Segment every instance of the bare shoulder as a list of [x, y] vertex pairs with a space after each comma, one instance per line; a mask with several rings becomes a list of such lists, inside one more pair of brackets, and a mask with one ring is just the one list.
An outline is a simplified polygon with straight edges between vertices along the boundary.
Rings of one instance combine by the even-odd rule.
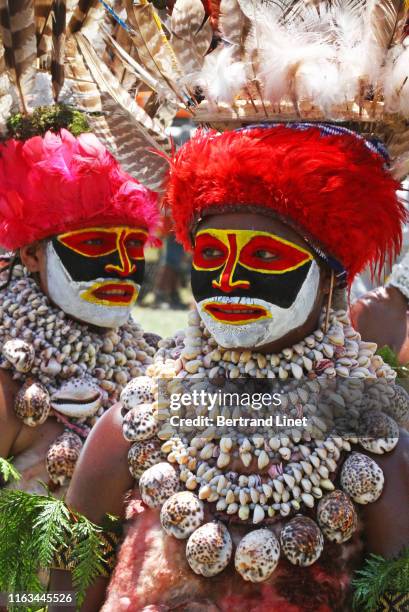
[[401, 430], [398, 444], [392, 452], [384, 455], [371, 455], [384, 472], [385, 482], [383, 492], [380, 498], [374, 503], [364, 507], [364, 517], [367, 545], [368, 551], [388, 557], [398, 554], [404, 546], [409, 546], [409, 523], [408, 519], [409, 497], [409, 435], [407, 431]]
[[78, 462], [66, 497], [67, 503], [98, 523], [106, 513], [123, 516], [123, 498], [125, 494], [134, 484], [128, 469], [127, 455], [130, 445], [124, 438], [122, 432], [121, 404], [116, 404], [106, 412], [91, 431]]

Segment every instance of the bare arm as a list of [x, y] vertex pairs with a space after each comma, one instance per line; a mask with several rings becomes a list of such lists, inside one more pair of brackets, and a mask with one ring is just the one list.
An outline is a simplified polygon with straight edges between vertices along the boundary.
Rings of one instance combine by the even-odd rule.
[[379, 287], [363, 296], [351, 306], [351, 318], [354, 326], [361, 335], [362, 339], [376, 342], [379, 348], [386, 345], [392, 348], [399, 357], [400, 363], [406, 363], [409, 358], [409, 349], [407, 340], [408, 332], [408, 320], [407, 315], [408, 305], [407, 300], [398, 289], [391, 287]]
[[389, 558], [399, 554], [404, 547], [409, 545], [409, 520], [408, 516], [409, 504], [409, 436], [408, 432], [401, 430], [398, 445], [392, 452], [384, 455], [371, 455], [384, 471], [385, 483], [383, 493], [377, 502], [364, 507], [364, 512], [363, 516], [365, 528], [367, 549], [368, 553], [374, 553]]
[[[66, 497], [67, 504], [97, 524], [101, 524], [105, 515], [109, 513], [124, 519], [124, 495], [133, 486], [134, 482], [129, 472], [127, 460], [127, 455], [130, 444], [125, 440], [122, 434], [122, 418], [120, 413], [121, 405], [115, 405], [101, 418], [93, 429], [83, 449]], [[93, 612], [99, 610], [103, 603], [108, 580], [103, 578], [98, 578], [88, 591], [85, 603], [82, 607], [82, 612]], [[51, 576], [49, 589], [53, 591], [72, 590], [72, 584], [70, 572], [54, 570]], [[54, 612], [54, 607], [50, 606], [48, 612]], [[59, 608], [55, 608], [55, 612], [59, 612]]]
[[7, 459], [12, 453], [12, 449], [22, 427], [22, 422], [19, 420], [14, 411], [14, 401], [18, 386], [6, 371], [0, 369], [0, 456]]

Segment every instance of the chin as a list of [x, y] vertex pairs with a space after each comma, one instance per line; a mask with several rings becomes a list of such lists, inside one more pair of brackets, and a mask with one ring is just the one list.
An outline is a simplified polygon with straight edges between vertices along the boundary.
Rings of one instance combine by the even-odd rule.
[[200, 304], [198, 304], [198, 308], [200, 316], [205, 326], [217, 343], [224, 348], [229, 349], [251, 349], [262, 345], [266, 343], [266, 336], [268, 333], [268, 328], [271, 323], [267, 321], [263, 321], [240, 325], [231, 325], [224, 323], [217, 322], [200, 308]]
[[84, 324], [89, 325], [103, 329], [116, 329], [121, 327], [129, 321], [131, 314], [130, 309], [118, 308], [119, 312], [112, 312], [113, 307], [96, 306], [92, 309], [98, 312], [87, 312], [81, 311], [73, 312], [65, 311], [70, 317]]

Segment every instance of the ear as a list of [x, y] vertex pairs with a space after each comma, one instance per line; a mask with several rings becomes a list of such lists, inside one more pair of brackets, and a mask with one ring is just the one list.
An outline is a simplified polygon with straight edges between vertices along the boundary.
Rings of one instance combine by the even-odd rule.
[[24, 266], [31, 272], [39, 272], [41, 267], [41, 256], [44, 246], [42, 242], [36, 242], [29, 245], [24, 246], [20, 248], [20, 258]]

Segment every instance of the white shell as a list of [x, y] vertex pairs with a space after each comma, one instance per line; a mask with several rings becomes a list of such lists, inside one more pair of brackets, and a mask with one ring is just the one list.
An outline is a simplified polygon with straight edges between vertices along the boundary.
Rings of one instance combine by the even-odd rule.
[[174, 467], [165, 461], [149, 467], [142, 475], [139, 482], [139, 488], [143, 502], [151, 508], [159, 507], [170, 497], [179, 490], [180, 484], [179, 477]]
[[196, 574], [208, 577], [214, 576], [221, 572], [228, 564], [232, 555], [232, 542], [231, 537], [226, 527], [221, 522], [211, 522], [202, 526], [191, 535], [187, 543], [186, 550], [186, 554], [187, 560], [191, 568]]
[[324, 538], [319, 528], [313, 520], [307, 517], [299, 515], [290, 520], [281, 531], [280, 537], [281, 547], [283, 552], [289, 561], [293, 564], [305, 567], [311, 565], [316, 562], [322, 552], [324, 544]]
[[154, 465], [161, 462], [160, 440], [154, 439], [134, 443], [128, 451], [128, 463], [131, 474], [135, 479], [139, 479], [145, 470]]
[[28, 426], [33, 427], [40, 425], [46, 421], [50, 411], [50, 398], [47, 390], [44, 386], [36, 382], [28, 381], [18, 390], [14, 404], [14, 409], [17, 416]]
[[2, 351], [3, 355], [14, 367], [19, 372], [26, 373], [30, 371], [34, 363], [35, 353], [34, 349], [31, 345], [20, 339], [13, 339], [6, 342], [3, 346]]
[[393, 397], [389, 399], [389, 405], [383, 409], [390, 416], [401, 426], [409, 430], [409, 396], [406, 390], [402, 386], [398, 385], [393, 385], [394, 393]]
[[350, 539], [357, 527], [357, 517], [354, 506], [348, 495], [339, 490], [335, 490], [327, 495], [319, 502], [317, 510], [317, 520], [320, 527], [327, 539], [333, 542], [342, 543]]
[[280, 546], [278, 541], [274, 534], [267, 529], [260, 529], [249, 532], [245, 535], [240, 542], [236, 550], [235, 557], [235, 568], [244, 580], [255, 583], [267, 580], [273, 573], [278, 563], [280, 555]]
[[375, 502], [380, 496], [382, 492], [384, 483], [384, 476], [382, 470], [373, 459], [360, 453], [352, 453], [346, 460], [342, 468], [341, 477], [341, 485], [343, 489], [356, 503], [365, 504]]
[[51, 396], [51, 405], [54, 410], [69, 417], [78, 418], [82, 418], [91, 416], [95, 414], [101, 406], [102, 396], [100, 388], [92, 381], [86, 378], [73, 378], [63, 383], [61, 387]]
[[142, 404], [129, 410], [124, 417], [122, 426], [125, 439], [129, 441], [140, 441], [152, 438], [157, 433], [159, 425], [154, 416], [153, 409], [151, 404]]
[[153, 389], [154, 383], [154, 379], [148, 376], [140, 376], [131, 380], [122, 391], [120, 396], [120, 400], [125, 410], [129, 410], [141, 404], [152, 403], [154, 400]]
[[361, 446], [370, 452], [377, 454], [382, 454], [385, 452], [390, 452], [397, 445], [399, 437], [399, 428], [394, 419], [387, 415], [375, 410], [369, 410], [364, 414], [360, 420], [360, 433], [359, 442]]
[[203, 502], [194, 494], [189, 491], [183, 491], [174, 494], [166, 500], [161, 510], [160, 517], [161, 523], [164, 530], [167, 534], [179, 539], [186, 539], [203, 523], [204, 517], [204, 509]]
[[61, 486], [65, 485], [72, 475], [83, 445], [81, 438], [76, 434], [70, 431], [64, 431], [51, 445], [48, 450], [46, 457], [46, 468], [49, 476], [52, 481]]

